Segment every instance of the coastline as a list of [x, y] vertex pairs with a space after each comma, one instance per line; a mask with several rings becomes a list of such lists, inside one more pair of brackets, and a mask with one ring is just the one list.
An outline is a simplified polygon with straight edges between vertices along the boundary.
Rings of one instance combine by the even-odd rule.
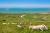
[[50, 12], [43, 12], [39, 13], [41, 12], [37, 13], [38, 12], [34, 13], [0, 13], [1, 14], [50, 14]]

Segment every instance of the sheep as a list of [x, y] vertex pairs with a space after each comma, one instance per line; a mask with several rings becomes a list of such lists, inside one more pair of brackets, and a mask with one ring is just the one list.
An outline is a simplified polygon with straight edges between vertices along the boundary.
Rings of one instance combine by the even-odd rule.
[[1, 23], [4, 24], [8, 24], [6, 23]]
[[13, 24], [18, 24], [16, 23], [10, 23]]
[[17, 27], [21, 28], [23, 26], [17, 25]]
[[16, 25], [18, 28], [24, 29], [25, 27], [22, 25], [18, 25], [20, 24]]
[[9, 23], [1, 23], [4, 24], [11, 24]]
[[34, 30], [39, 30], [43, 31], [44, 30], [48, 30], [48, 27], [43, 24], [41, 25], [33, 26], [29, 26], [29, 30], [30, 28]]
[[21, 18], [25, 16], [26, 15], [21, 15]]

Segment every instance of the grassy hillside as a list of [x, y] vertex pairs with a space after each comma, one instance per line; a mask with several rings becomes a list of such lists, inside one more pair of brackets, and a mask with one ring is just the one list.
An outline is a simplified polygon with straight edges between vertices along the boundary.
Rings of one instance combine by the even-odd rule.
[[[50, 14], [0, 14], [0, 33], [50, 33]], [[46, 24], [44, 25], [48, 26], [49, 30], [45, 31], [43, 31], [43, 32], [39, 30], [37, 31], [33, 30], [33, 31], [28, 29], [28, 27], [30, 24], [31, 21], [32, 25], [33, 25]], [[23, 28], [19, 28], [15, 25], [19, 24], [22, 23], [21, 26], [23, 26]], [[25, 16], [21, 18], [21, 15], [25, 15]], [[4, 23], [10, 23], [8, 24], [2, 24]], [[18, 23], [16, 24], [11, 24], [13, 23]]]

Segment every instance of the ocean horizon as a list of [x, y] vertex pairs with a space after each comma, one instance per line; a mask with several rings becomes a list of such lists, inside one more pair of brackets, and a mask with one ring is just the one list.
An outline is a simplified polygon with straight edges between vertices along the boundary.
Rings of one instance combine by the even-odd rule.
[[50, 8], [0, 8], [0, 13], [10, 13], [15, 14], [26, 13], [45, 13], [50, 12]]

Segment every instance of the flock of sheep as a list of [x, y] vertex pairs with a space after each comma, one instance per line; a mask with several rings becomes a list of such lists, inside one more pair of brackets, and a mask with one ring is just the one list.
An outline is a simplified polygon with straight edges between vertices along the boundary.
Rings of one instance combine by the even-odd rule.
[[[43, 25], [29, 25], [29, 27], [27, 28], [34, 30], [42, 30], [40, 31], [48, 30], [48, 27], [46, 25], [42, 24]], [[18, 28], [22, 28], [22, 26], [21, 25], [17, 25]]]
[[[48, 27], [47, 26], [43, 24], [39, 25], [31, 25], [31, 24], [27, 27], [30, 29], [35, 30], [39, 30], [43, 31], [44, 30], [48, 30]], [[24, 26], [20, 25], [21, 23], [20, 24], [14, 23], [11, 24], [17, 24], [16, 27], [20, 28], [24, 28], [22, 27]], [[8, 23], [2, 23], [5, 24], [10, 24]]]
[[[35, 30], [39, 30], [43, 31], [44, 30], [48, 30], [48, 28], [45, 24], [37, 25], [31, 25], [31, 24], [27, 27], [30, 29]], [[15, 26], [19, 27], [17, 28], [21, 28], [24, 27], [20, 25], [21, 23]], [[24, 16], [26, 15], [22, 15], [21, 18]], [[15, 24], [17, 23], [13, 23], [11, 24]], [[5, 24], [7, 23], [2, 23]], [[8, 22], [8, 24], [9, 24], [9, 23]]]
[[[37, 26], [33, 25], [31, 25], [27, 28], [34, 30], [39, 30], [43, 31], [44, 30], [48, 30], [48, 27], [46, 25], [42, 24], [43, 25], [35, 25]], [[17, 27], [21, 28], [23, 26], [17, 25]], [[25, 16], [26, 15], [22, 15], [21, 18]]]

